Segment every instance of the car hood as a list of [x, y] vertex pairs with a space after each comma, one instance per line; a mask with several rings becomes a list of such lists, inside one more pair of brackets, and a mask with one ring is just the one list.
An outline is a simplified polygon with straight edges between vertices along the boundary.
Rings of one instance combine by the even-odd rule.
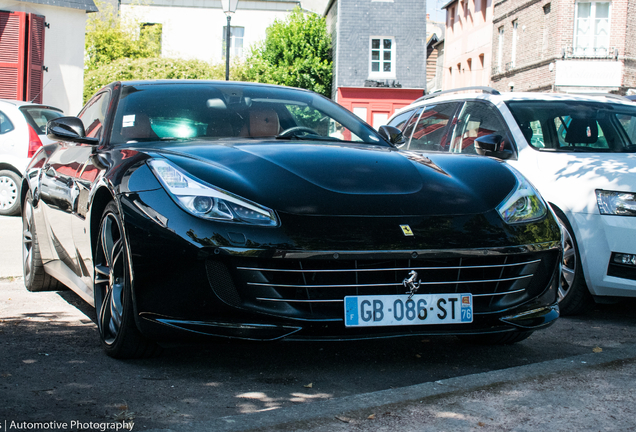
[[424, 155], [381, 146], [303, 142], [258, 142], [212, 145], [208, 142], [173, 143], [153, 149], [154, 157], [163, 156], [200, 180], [276, 210], [294, 214], [357, 216], [444, 215], [482, 213], [492, 210], [511, 192], [516, 183], [514, 176], [502, 163], [488, 158], [456, 155]]

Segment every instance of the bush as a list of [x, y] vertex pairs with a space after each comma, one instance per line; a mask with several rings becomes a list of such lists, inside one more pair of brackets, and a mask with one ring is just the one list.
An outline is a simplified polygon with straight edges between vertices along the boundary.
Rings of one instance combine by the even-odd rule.
[[[97, 90], [114, 81], [142, 80], [155, 79], [202, 79], [225, 80], [225, 64], [211, 65], [205, 61], [158, 58], [141, 58], [135, 59], [123, 58], [102, 66], [96, 69], [85, 71], [84, 82], [84, 101], [86, 102]], [[245, 65], [238, 61], [231, 65], [230, 74], [233, 81], [246, 81]]]

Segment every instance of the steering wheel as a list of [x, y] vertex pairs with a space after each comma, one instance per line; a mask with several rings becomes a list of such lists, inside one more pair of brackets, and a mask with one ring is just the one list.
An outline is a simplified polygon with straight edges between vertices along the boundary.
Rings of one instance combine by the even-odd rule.
[[292, 136], [299, 132], [303, 132], [320, 136], [318, 135], [321, 135], [311, 128], [303, 126], [297, 126], [286, 129], [277, 136], [283, 138], [287, 138]]

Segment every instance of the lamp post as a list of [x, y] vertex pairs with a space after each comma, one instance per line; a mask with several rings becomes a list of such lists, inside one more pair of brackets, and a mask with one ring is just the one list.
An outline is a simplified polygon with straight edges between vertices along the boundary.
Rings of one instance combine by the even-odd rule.
[[230, 30], [231, 15], [236, 11], [239, 0], [221, 0], [223, 10], [227, 17], [226, 38], [226, 81], [230, 80], [229, 79], [230, 55], [230, 39], [231, 35]]

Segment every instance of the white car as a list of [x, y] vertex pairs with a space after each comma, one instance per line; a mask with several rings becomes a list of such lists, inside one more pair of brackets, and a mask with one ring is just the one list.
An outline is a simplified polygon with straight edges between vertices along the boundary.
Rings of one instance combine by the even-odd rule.
[[473, 87], [434, 94], [424, 97], [395, 113], [388, 122], [402, 131], [405, 139], [404, 149], [423, 152], [435, 151], [478, 154], [504, 159], [530, 180], [550, 204], [563, 226], [565, 247], [560, 294], [560, 308], [563, 315], [582, 313], [592, 308], [596, 302], [614, 302], [620, 297], [636, 297], [636, 104], [627, 99], [611, 95], [585, 96], [548, 93], [501, 93], [491, 88]]
[[26, 166], [37, 149], [51, 142], [46, 136], [46, 124], [50, 120], [64, 115], [61, 109], [50, 106], [21, 101], [0, 99], [0, 215], [15, 215], [20, 213], [20, 195], [22, 179]]

